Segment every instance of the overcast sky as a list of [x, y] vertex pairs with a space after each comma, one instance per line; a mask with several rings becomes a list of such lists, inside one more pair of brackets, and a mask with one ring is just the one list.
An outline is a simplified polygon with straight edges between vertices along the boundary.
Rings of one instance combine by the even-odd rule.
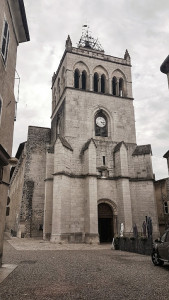
[[51, 79], [53, 74], [57, 69], [59, 63], [65, 48], [65, 41], [69, 33], [74, 47], [76, 47], [82, 32], [82, 25], [88, 23], [93, 36], [99, 40], [106, 53], [118, 57], [123, 57], [127, 48], [131, 57], [132, 67], [132, 71], [133, 91], [136, 123], [137, 145], [151, 144], [153, 155], [153, 168], [157, 179], [163, 178], [168, 176], [166, 159], [162, 158], [169, 148], [169, 140], [168, 136], [169, 122], [169, 92], [167, 82], [167, 76], [160, 72], [160, 66], [164, 60], [169, 54], [169, 0], [84, 0], [24, 0], [31, 42], [20, 44], [18, 48], [17, 71], [20, 77], [19, 101], [15, 126], [13, 156], [15, 154], [20, 143], [26, 141], [28, 126], [30, 125], [46, 127], [50, 127], [51, 105]]

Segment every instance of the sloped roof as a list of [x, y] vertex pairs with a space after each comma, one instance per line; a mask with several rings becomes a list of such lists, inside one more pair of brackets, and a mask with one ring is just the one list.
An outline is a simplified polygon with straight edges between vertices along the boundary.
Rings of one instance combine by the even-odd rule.
[[97, 148], [97, 147], [94, 140], [92, 139], [94, 138], [92, 138], [88, 140], [83, 146], [80, 153], [81, 154], [85, 153], [83, 152], [87, 150], [92, 140], [94, 144], [96, 148]]
[[122, 141], [116, 145], [114, 149], [114, 153], [115, 153], [120, 150], [120, 149], [123, 143], [125, 146], [127, 150], [127, 147], [124, 141]]
[[72, 151], [73, 151], [72, 147], [71, 146], [66, 139], [62, 136], [58, 135], [58, 137], [60, 140], [63, 146]]
[[135, 155], [139, 155], [152, 154], [151, 145], [149, 144], [147, 145], [141, 145], [136, 147], [132, 155], [134, 156]]
[[16, 153], [15, 157], [18, 159], [19, 159], [22, 152], [24, 148], [24, 146], [26, 142], [23, 142], [22, 144], [21, 142]]

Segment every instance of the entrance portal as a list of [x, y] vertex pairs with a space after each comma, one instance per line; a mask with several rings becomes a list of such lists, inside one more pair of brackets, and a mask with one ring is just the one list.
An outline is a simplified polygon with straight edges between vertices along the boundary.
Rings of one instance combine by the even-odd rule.
[[108, 242], [106, 243], [112, 242], [114, 234], [113, 221], [113, 212], [111, 206], [105, 203], [100, 203], [98, 206], [98, 228], [100, 240], [101, 243]]

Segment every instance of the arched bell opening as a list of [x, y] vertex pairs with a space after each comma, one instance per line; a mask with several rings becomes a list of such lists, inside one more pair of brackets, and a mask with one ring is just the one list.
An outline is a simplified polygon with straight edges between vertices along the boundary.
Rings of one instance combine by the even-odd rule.
[[98, 73], [94, 73], [94, 91], [97, 92], [99, 91], [99, 78]]
[[100, 243], [112, 243], [112, 242], [114, 235], [114, 219], [113, 210], [111, 206], [109, 204], [105, 203], [100, 203], [98, 206], [98, 228]]
[[78, 69], [76, 69], [74, 73], [74, 86], [75, 88], [79, 88], [79, 83], [80, 73]]
[[83, 71], [82, 74], [82, 89], [85, 90], [86, 90], [87, 74], [86, 71]]

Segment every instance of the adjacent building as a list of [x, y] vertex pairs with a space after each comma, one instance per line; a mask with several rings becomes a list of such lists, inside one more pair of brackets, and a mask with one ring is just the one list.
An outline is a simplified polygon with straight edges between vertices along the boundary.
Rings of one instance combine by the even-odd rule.
[[10, 168], [9, 164], [12, 164], [13, 160], [11, 158], [12, 147], [13, 137], [13, 131], [15, 115], [15, 109], [16, 103], [14, 95], [14, 88], [15, 74], [16, 60], [17, 48], [19, 43], [29, 41], [29, 34], [25, 12], [23, 0], [0, 0], [0, 37], [1, 35], [0, 44], [0, 267], [2, 261], [3, 239], [3, 234], [5, 226], [6, 207], [7, 203], [9, 182]]
[[169, 226], [169, 178], [164, 178], [156, 181], [155, 182], [155, 190], [157, 206], [158, 218], [159, 228], [161, 237], [164, 232]]
[[[164, 232], [169, 226], [169, 178], [165, 178], [155, 181], [155, 188], [156, 200], [157, 204], [158, 218], [160, 234], [162, 235]], [[160, 68], [161, 72], [167, 75], [168, 83], [169, 85], [169, 56], [167, 56]], [[167, 159], [168, 171], [169, 169], [169, 151], [167, 151], [164, 155], [163, 157]]]
[[29, 127], [27, 142], [20, 146], [19, 162], [12, 175], [10, 191], [10, 205], [12, 213], [7, 219], [7, 230], [13, 230], [16, 235], [23, 237], [41, 236], [53, 242], [83, 242], [88, 243], [111, 242], [114, 236], [119, 235], [120, 229], [123, 229], [123, 234], [127, 236], [132, 235], [134, 225], [136, 225], [140, 234], [146, 217], [152, 218], [154, 237], [159, 233], [154, 190], [154, 181], [151, 158], [152, 153], [150, 145], [137, 145], [136, 139], [134, 109], [133, 104], [131, 69], [131, 58], [126, 49], [123, 59], [105, 54], [100, 44], [90, 36], [87, 29], [82, 35], [77, 48], [73, 47], [69, 35], [66, 41], [65, 51], [58, 67], [52, 78], [52, 105], [51, 128]]

